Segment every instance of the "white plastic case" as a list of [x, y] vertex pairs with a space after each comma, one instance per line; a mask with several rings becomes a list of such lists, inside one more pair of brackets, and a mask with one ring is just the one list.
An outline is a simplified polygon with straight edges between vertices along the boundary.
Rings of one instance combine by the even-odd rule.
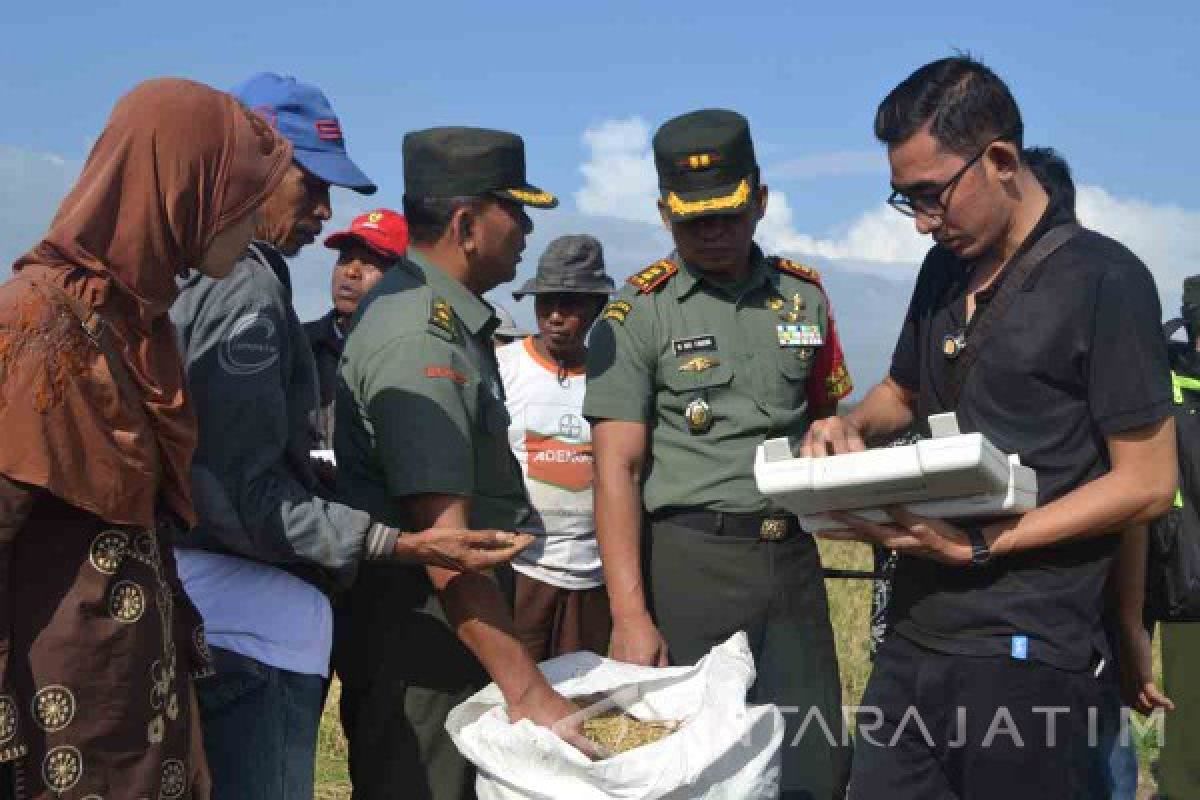
[[800, 517], [802, 526], [810, 532], [842, 526], [822, 514], [831, 511], [853, 511], [872, 520], [886, 521], [886, 513], [877, 509], [889, 505], [903, 505], [916, 514], [936, 518], [980, 518], [1022, 513], [1037, 506], [1036, 472], [1020, 464], [1018, 456], [1006, 456], [980, 434], [960, 434], [951, 414], [929, 418], [935, 437], [909, 445], [814, 459], [793, 457], [789, 439], [771, 439], [759, 446], [754, 467], [758, 489], [778, 505]]

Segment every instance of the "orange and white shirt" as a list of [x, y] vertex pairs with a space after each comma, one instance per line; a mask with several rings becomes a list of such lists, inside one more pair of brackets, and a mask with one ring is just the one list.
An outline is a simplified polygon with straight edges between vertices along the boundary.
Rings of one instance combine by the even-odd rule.
[[590, 427], [582, 412], [586, 383], [584, 368], [560, 374], [558, 365], [538, 353], [531, 337], [496, 350], [510, 418], [509, 444], [522, 469], [533, 512], [529, 525], [521, 529], [538, 537], [512, 564], [517, 571], [543, 582], [568, 589], [590, 589], [604, 584], [593, 513], [593, 457]]

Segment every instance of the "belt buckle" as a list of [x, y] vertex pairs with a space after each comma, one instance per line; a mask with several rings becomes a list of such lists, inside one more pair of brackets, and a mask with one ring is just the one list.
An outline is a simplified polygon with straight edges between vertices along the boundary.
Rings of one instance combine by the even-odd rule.
[[769, 517], [762, 520], [759, 533], [759, 541], [780, 541], [787, 537], [788, 529], [788, 522], [787, 518]]

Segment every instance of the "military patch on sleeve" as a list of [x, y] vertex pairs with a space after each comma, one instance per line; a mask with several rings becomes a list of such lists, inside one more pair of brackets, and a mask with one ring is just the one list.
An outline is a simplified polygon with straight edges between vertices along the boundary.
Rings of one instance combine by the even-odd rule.
[[814, 269], [805, 265], [783, 258], [776, 257], [775, 260], [777, 269], [781, 271], [792, 275], [821, 287], [821, 281], [819, 273]]
[[669, 259], [662, 259], [630, 277], [627, 281], [643, 294], [651, 293], [664, 284], [667, 280], [678, 272], [678, 266]]
[[440, 297], [434, 297], [432, 301], [429, 322], [430, 329], [442, 337], [454, 342], [456, 334], [453, 311], [448, 303]]
[[448, 379], [459, 385], [466, 385], [467, 379], [462, 373], [450, 366], [446, 365], [427, 365], [425, 368], [425, 376], [429, 378], [439, 378]]
[[840, 400], [850, 394], [853, 389], [853, 384], [847, 369], [844, 364], [837, 364], [826, 379], [826, 388], [828, 395], [831, 400]]
[[602, 315], [602, 319], [612, 320], [623, 324], [632, 308], [630, 303], [618, 300], [610, 303], [605, 309]]

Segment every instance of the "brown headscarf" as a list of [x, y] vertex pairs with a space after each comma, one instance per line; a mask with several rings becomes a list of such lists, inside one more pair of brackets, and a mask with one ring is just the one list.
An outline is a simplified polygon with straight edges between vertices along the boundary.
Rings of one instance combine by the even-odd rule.
[[[0, 472], [14, 480], [43, 487], [64, 500], [116, 524], [152, 525], [159, 496], [185, 522], [193, 525], [189, 472], [197, 428], [185, 389], [185, 376], [173, 329], [166, 314], [177, 295], [176, 278], [198, 263], [216, 235], [255, 210], [278, 184], [291, 159], [291, 145], [229, 95], [198, 83], [179, 79], [155, 79], [137, 86], [117, 103], [76, 184], [61, 205], [44, 240], [13, 265], [18, 276], [0, 287]], [[103, 317], [142, 403], [124, 402], [114, 375], [67, 305], [46, 284], [54, 285]]]

